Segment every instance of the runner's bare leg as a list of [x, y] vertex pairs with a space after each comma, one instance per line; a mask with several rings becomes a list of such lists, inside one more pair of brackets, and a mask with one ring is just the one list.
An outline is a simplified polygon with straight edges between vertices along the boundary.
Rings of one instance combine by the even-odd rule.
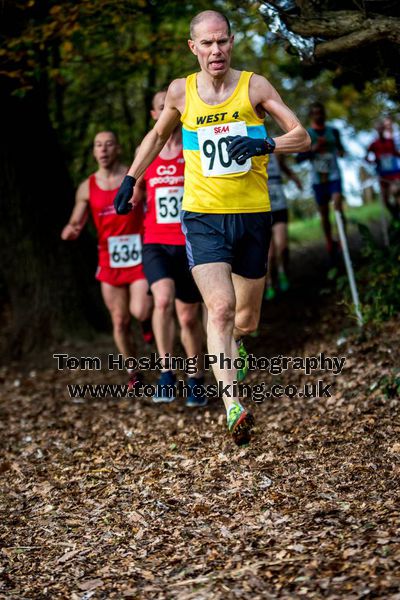
[[131, 328], [130, 329], [131, 316], [129, 310], [129, 295], [128, 286], [113, 286], [105, 282], [101, 282], [101, 291], [105, 304], [109, 311], [112, 320], [114, 340], [118, 350], [125, 358], [129, 357], [133, 355], [133, 344]]
[[[230, 264], [225, 263], [211, 263], [195, 266], [192, 270], [192, 274], [201, 293], [208, 312], [207, 327], [207, 340], [208, 354], [233, 359], [238, 358], [238, 351], [233, 336], [236, 303]], [[218, 363], [213, 366], [213, 371], [217, 382], [221, 381], [223, 386], [230, 385], [236, 380], [237, 372], [236, 368], [222, 368]], [[236, 400], [231, 392], [230, 396], [224, 395], [223, 400], [227, 411]]]

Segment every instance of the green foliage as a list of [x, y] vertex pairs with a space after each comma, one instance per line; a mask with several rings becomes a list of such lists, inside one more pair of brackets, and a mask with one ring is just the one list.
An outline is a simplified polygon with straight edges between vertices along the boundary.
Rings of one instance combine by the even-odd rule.
[[195, 68], [196, 60], [187, 47], [189, 21], [195, 13], [207, 8], [212, 8], [215, 3], [203, 0], [191, 4], [177, 1], [160, 2], [152, 0], [93, 0], [65, 1], [49, 0], [40, 2], [31, 1], [14, 9], [17, 26], [7, 35], [1, 35], [0, 70], [14, 81], [14, 93], [21, 95], [39, 87], [47, 100], [52, 121], [65, 150], [66, 157], [76, 182], [95, 166], [91, 158], [91, 145], [94, 134], [103, 128], [112, 129], [117, 133], [126, 152], [125, 161], [131, 161], [135, 147], [149, 128], [152, 95], [158, 90], [166, 87], [173, 78], [185, 76]]
[[[320, 218], [314, 199], [302, 201], [290, 201], [290, 212], [289, 235], [291, 242], [303, 244], [323, 238]], [[359, 207], [346, 207], [346, 216], [349, 226], [360, 223], [366, 223], [379, 220], [381, 212], [381, 205], [378, 201], [373, 203], [365, 204]], [[335, 225], [335, 220], [333, 214], [330, 215], [333, 228]], [[292, 206], [298, 207], [299, 214], [292, 210]], [[309, 214], [314, 216], [307, 216], [303, 210], [309, 212]], [[337, 273], [330, 278], [335, 280]], [[347, 278], [343, 282], [347, 287]], [[301, 215], [297, 219], [297, 214]]]
[[311, 219], [315, 217], [318, 218], [316, 205], [314, 198], [297, 198], [290, 201], [290, 214], [294, 221], [302, 220], [300, 221]]
[[[390, 247], [381, 247], [373, 236], [369, 228], [363, 224], [359, 224], [359, 229], [363, 242], [362, 254], [365, 260], [365, 264], [359, 272], [357, 277], [360, 287], [359, 291], [363, 315], [366, 322], [379, 323], [392, 317], [400, 311], [400, 224], [392, 223], [390, 230]], [[342, 280], [341, 285], [345, 285]]]
[[[151, 125], [150, 112], [152, 95], [169, 84], [172, 79], [184, 76], [197, 69], [197, 63], [187, 46], [189, 21], [199, 11], [213, 8], [225, 12], [231, 21], [235, 36], [234, 67], [258, 72], [268, 77], [284, 98], [306, 124], [308, 120], [308, 108], [311, 101], [321, 99], [326, 102], [330, 118], [340, 117], [351, 120], [356, 127], [368, 127], [382, 112], [393, 87], [393, 81], [384, 79], [360, 92], [348, 83], [338, 91], [333, 85], [334, 73], [327, 71], [317, 72], [307, 80], [298, 57], [287, 53], [281, 42], [270, 33], [258, 10], [259, 2], [244, 0], [240, 3], [228, 0], [198, 0], [194, 2], [170, 0], [30, 0], [26, 2], [8, 3], [7, 12], [8, 19], [0, 23], [0, 74], [9, 78], [15, 94], [21, 96], [39, 88], [47, 103], [50, 116], [64, 150], [70, 172], [76, 184], [96, 166], [91, 156], [92, 139], [96, 132], [105, 128], [115, 130], [121, 141], [125, 162], [131, 162], [135, 148]], [[280, 129], [268, 119], [267, 126], [271, 134], [276, 134]]]

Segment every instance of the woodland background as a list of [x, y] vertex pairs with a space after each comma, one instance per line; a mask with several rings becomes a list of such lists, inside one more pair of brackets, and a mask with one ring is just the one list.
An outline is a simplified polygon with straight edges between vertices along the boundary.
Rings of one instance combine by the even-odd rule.
[[[236, 42], [233, 66], [265, 73], [305, 124], [311, 100], [325, 101], [329, 117], [346, 126], [345, 147], [362, 132], [371, 132], [377, 118], [390, 114], [398, 122], [400, 7], [394, 0], [275, 0], [271, 2], [111, 0], [1, 0], [0, 7], [0, 183], [1, 221], [0, 301], [2, 365], [0, 369], [0, 598], [71, 600], [148, 599], [206, 600], [327, 598], [400, 600], [400, 521], [398, 494], [400, 469], [399, 418], [400, 374], [399, 370], [400, 250], [399, 229], [390, 227], [390, 247], [383, 246], [379, 222], [379, 202], [346, 209], [350, 245], [365, 321], [362, 332], [356, 326], [343, 267], [330, 272], [313, 201], [305, 197], [292, 203], [290, 290], [263, 306], [258, 338], [248, 338], [248, 350], [258, 356], [344, 356], [347, 360], [341, 376], [316, 371], [311, 379], [293, 370], [274, 377], [263, 371], [250, 373], [248, 383], [309, 385], [319, 378], [333, 390], [331, 398], [272, 398], [251, 406], [257, 423], [251, 447], [237, 449], [227, 433], [221, 400], [215, 398], [204, 411], [187, 409], [181, 399], [162, 407], [144, 399], [70, 398], [67, 384], [126, 383], [126, 373], [55, 370], [52, 352], [104, 358], [115, 351], [109, 322], [95, 281], [96, 243], [93, 228], [89, 227], [75, 244], [62, 243], [59, 234], [73, 207], [75, 186], [96, 167], [90, 152], [95, 131], [112, 128], [119, 135], [127, 164], [148, 126], [151, 95], [174, 79], [198, 68], [187, 48], [188, 23], [197, 11], [215, 7], [231, 19]], [[154, 346], [137, 349], [145, 353], [156, 350]], [[145, 373], [152, 384], [156, 375]]]
[[[201, 10], [211, 8], [224, 11], [231, 20], [236, 41], [233, 66], [260, 72], [268, 77], [305, 124], [310, 102], [317, 99], [326, 103], [329, 119], [343, 119], [357, 131], [371, 130], [376, 119], [384, 113], [396, 117], [398, 112], [400, 8], [390, 0], [374, 1], [331, 2], [326, 0], [258, 2], [208, 1], [191, 2], [144, 0], [37, 0], [17, 1], [3, 0], [0, 6], [0, 94], [1, 103], [0, 177], [2, 260], [0, 266], [1, 313], [4, 324], [3, 351], [6, 355], [21, 356], [50, 339], [59, 339], [65, 331], [86, 335], [90, 330], [108, 327], [93, 275], [96, 261], [93, 231], [86, 232], [76, 244], [62, 244], [59, 234], [71, 211], [76, 185], [95, 168], [90, 146], [95, 132], [104, 128], [114, 129], [120, 137], [126, 163], [130, 162], [136, 146], [151, 125], [149, 111], [152, 95], [176, 77], [186, 75], [197, 68], [195, 58], [187, 49], [188, 25], [192, 16]], [[303, 37], [314, 44], [314, 50], [303, 59], [280, 30], [273, 34], [265, 8], [274, 9], [289, 32]]]

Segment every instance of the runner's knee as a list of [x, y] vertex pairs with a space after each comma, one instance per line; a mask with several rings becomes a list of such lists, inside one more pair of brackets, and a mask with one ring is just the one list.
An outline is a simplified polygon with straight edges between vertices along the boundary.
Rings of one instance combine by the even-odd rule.
[[179, 323], [182, 329], [195, 329], [199, 322], [198, 311], [194, 311], [193, 309], [187, 310], [183, 309], [178, 313], [178, 317]]
[[149, 318], [149, 307], [147, 302], [142, 302], [142, 303], [131, 306], [130, 311], [133, 317], [134, 317], [139, 321], [143, 321]]
[[161, 294], [163, 295], [156, 296], [154, 301], [155, 307], [157, 310], [163, 313], [167, 314], [171, 314], [173, 311], [173, 298], [169, 295], [165, 294]]
[[333, 205], [335, 210], [342, 211], [342, 199], [340, 196], [339, 198], [335, 198], [333, 201]]
[[235, 310], [234, 303], [228, 299], [218, 299], [211, 303], [208, 307], [208, 318], [209, 322], [212, 327], [216, 327], [218, 330], [225, 329], [227, 325], [232, 324], [234, 320], [235, 316]]
[[130, 317], [129, 315], [117, 312], [113, 312], [111, 315], [113, 326], [114, 331], [118, 333], [124, 333], [128, 331], [129, 330], [130, 322]]
[[257, 330], [259, 318], [254, 312], [247, 311], [243, 311], [241, 314], [237, 315], [235, 322], [235, 329], [240, 332], [242, 336], [248, 335], [252, 333]]

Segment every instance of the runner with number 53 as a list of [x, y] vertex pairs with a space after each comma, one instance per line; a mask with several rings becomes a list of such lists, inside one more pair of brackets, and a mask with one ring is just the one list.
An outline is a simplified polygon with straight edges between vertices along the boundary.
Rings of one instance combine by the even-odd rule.
[[[172, 133], [162, 151], [147, 168], [143, 177], [137, 181], [133, 202], [137, 211], [146, 201], [146, 210], [144, 222], [143, 257], [144, 268], [154, 299], [153, 326], [158, 352], [161, 357], [173, 354], [175, 335], [174, 308], [180, 327], [182, 344], [188, 357], [199, 355], [198, 365], [201, 361], [203, 334], [200, 318], [200, 305], [201, 297], [190, 271], [185, 248], [185, 238], [182, 232], [180, 219], [183, 194], [185, 161], [183, 156], [181, 128], [179, 124]], [[165, 370], [161, 374], [153, 401], [158, 402], [169, 402], [175, 399], [173, 392], [176, 376], [172, 371]], [[200, 371], [186, 381], [192, 393], [188, 395], [186, 402], [188, 406], [203, 406], [208, 402], [203, 391], [204, 379]], [[153, 98], [152, 118], [157, 122], [164, 107], [166, 91], [159, 91]]]

